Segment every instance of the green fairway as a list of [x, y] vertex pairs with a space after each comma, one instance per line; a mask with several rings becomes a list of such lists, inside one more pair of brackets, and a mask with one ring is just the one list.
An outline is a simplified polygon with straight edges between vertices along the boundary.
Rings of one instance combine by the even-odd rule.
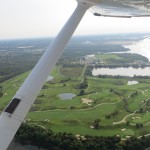
[[[51, 81], [46, 82], [42, 89], [33, 106], [28, 114], [26, 118], [27, 121], [37, 123], [43, 125], [47, 128], [49, 128], [56, 132], [70, 132], [74, 134], [91, 135], [101, 135], [105, 136], [112, 135], [119, 135], [123, 137], [134, 135], [138, 136], [143, 135], [149, 133], [149, 128], [150, 122], [149, 115], [149, 104], [148, 100], [150, 97], [149, 87], [150, 82], [149, 79], [136, 79], [139, 83], [135, 85], [127, 85], [129, 78], [103, 78], [91, 77], [89, 76], [85, 79], [84, 74], [85, 68], [84, 66], [66, 67], [60, 66], [56, 66], [53, 70], [51, 74], [55, 78]], [[3, 110], [4, 108], [12, 98], [27, 76], [30, 72], [26, 72], [7, 81], [1, 84], [3, 95], [0, 99], [0, 109]], [[77, 94], [74, 98], [66, 100], [62, 100], [58, 95], [64, 93], [68, 93]], [[96, 119], [100, 119], [99, 126], [98, 130], [93, 128], [93, 123]], [[81, 85], [84, 80], [87, 82], [87, 86], [82, 89]], [[143, 124], [144, 128], [137, 128], [136, 125], [138, 123]], [[126, 131], [122, 131], [123, 127]], [[71, 71], [70, 75], [67, 74]], [[129, 122], [127, 125], [127, 121]]]

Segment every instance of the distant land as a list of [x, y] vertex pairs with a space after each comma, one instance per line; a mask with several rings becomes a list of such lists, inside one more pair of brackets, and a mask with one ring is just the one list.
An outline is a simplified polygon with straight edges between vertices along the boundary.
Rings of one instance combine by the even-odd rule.
[[[47, 138], [44, 136], [49, 136], [49, 139], [56, 137], [55, 142], [50, 140], [53, 147], [61, 149], [65, 145], [59, 143], [60, 139], [68, 136], [70, 140], [84, 145], [84, 139], [87, 147], [88, 145], [87, 139], [94, 138], [101, 136], [105, 138], [111, 137], [117, 144], [112, 146], [119, 148], [120, 146], [124, 149], [128, 148], [121, 145], [124, 141], [133, 137], [140, 138], [141, 136], [145, 136], [149, 137], [150, 131], [150, 118], [150, 76], [149, 71], [150, 67], [149, 56], [149, 47], [150, 33], [139, 33], [135, 34], [131, 34], [120, 34], [83, 36], [73, 37], [68, 44], [63, 54], [47, 80], [35, 102], [27, 116], [23, 125], [17, 134], [16, 141], [22, 144], [29, 144], [25, 147], [29, 147], [34, 148], [30, 145], [35, 145], [43, 148], [47, 148], [37, 140]], [[6, 40], [0, 41], [0, 112], [4, 109], [30, 72], [46, 49], [53, 38], [38, 38], [36, 39], [28, 39]], [[141, 74], [134, 73], [130, 76], [127, 70], [132, 70], [129, 72], [139, 71]], [[94, 74], [95, 69], [98, 71], [104, 69], [104, 74], [100, 73]], [[116, 75], [106, 73], [106, 71], [111, 71], [115, 69]], [[26, 131], [33, 130], [35, 127], [35, 133], [31, 135]], [[120, 69], [125, 71], [128, 74], [119, 74]], [[13, 146], [13, 150], [17, 150], [14, 144]], [[32, 135], [34, 138], [29, 139]], [[141, 139], [145, 141], [149, 139]], [[147, 144], [146, 148], [150, 145]], [[24, 130], [26, 134], [23, 133]], [[21, 145], [16, 145], [20, 147]]]
[[[1, 40], [0, 43], [0, 63], [1, 67], [0, 74], [0, 81], [3, 81], [21, 73], [22, 73], [34, 67], [34, 66], [40, 57], [47, 48], [49, 44], [52, 40], [52, 38], [37, 38], [35, 39], [27, 39], [5, 40]], [[136, 50], [130, 50], [129, 47], [134, 48], [135, 43], [141, 41], [150, 37], [150, 33], [131, 33], [129, 34], [123, 34], [99, 35], [85, 36], [81, 36], [73, 37], [68, 44], [63, 54], [58, 63], [65, 59], [72, 58], [70, 57], [75, 57], [75, 59], [79, 59], [80, 56], [91, 55], [97, 53], [119, 52], [128, 52], [133, 53], [131, 52]], [[149, 56], [149, 51], [144, 49], [141, 50], [138, 50], [134, 53], [139, 53], [147, 57]], [[132, 45], [134, 46], [129, 46]]]

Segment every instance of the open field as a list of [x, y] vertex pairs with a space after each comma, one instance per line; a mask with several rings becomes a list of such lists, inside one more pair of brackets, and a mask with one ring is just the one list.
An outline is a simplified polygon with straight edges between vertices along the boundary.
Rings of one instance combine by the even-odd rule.
[[[139, 83], [135, 85], [127, 85], [129, 78], [105, 78], [87, 77], [87, 82], [88, 86], [85, 88], [80, 88], [81, 83], [85, 80], [83, 75], [85, 70], [84, 66], [77, 67], [67, 68], [60, 66], [56, 66], [51, 74], [54, 78], [54, 79], [45, 83], [41, 92], [37, 98], [33, 106], [25, 119], [29, 122], [32, 122], [40, 124], [49, 128], [56, 132], [62, 132], [60, 131], [71, 132], [74, 134], [93, 135], [101, 135], [105, 136], [112, 135], [119, 135], [122, 137], [133, 135], [138, 136], [148, 134], [150, 131], [149, 127], [150, 125], [150, 120], [149, 118], [150, 114], [149, 109], [150, 87], [150, 83], [149, 79], [136, 79]], [[1, 111], [6, 106], [22, 83], [29, 72], [27, 72], [8, 80], [0, 85], [4, 94], [0, 97], [0, 101]], [[73, 98], [68, 100], [62, 100], [58, 95], [64, 93], [72, 93], [77, 95]], [[100, 119], [99, 128], [97, 129], [93, 129], [93, 123], [97, 118]], [[135, 124], [142, 124], [143, 127], [138, 128]], [[68, 70], [72, 70], [72, 74], [70, 75]], [[81, 90], [85, 91], [81, 95]]]

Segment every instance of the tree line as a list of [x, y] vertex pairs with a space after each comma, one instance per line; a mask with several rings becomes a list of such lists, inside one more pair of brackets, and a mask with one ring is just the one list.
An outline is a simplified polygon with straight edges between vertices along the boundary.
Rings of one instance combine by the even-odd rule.
[[122, 141], [120, 137], [118, 136], [107, 137], [101, 136], [93, 136], [85, 135], [87, 136], [76, 135], [76, 136], [70, 133], [60, 133], [62, 132], [56, 133], [41, 126], [35, 124], [31, 124], [23, 123], [22, 125], [16, 134], [15, 139], [15, 141], [20, 143], [23, 144], [29, 144], [37, 146], [40, 148], [44, 148], [48, 150], [144, 150], [150, 146], [150, 137], [143, 136], [142, 138], [132, 137], [126, 140]]

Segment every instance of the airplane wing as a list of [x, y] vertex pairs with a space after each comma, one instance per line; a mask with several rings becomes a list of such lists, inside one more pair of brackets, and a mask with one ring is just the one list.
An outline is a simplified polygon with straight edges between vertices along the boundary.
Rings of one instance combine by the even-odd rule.
[[89, 6], [90, 5], [86, 4], [80, 3], [77, 7], [71, 16], [66, 23], [57, 36], [53, 41], [44, 54], [38, 62], [27, 78], [17, 92], [13, 98], [3, 112], [1, 113], [0, 118], [0, 150], [6, 150], [8, 146], [24, 119], [26, 115], [30, 109], [43, 86], [52, 69], [55, 65], [60, 57], [66, 45], [74, 32]]
[[102, 0], [99, 4], [90, 8], [90, 11], [96, 16], [113, 17], [145, 17], [149, 17], [150, 15], [150, 0]]

